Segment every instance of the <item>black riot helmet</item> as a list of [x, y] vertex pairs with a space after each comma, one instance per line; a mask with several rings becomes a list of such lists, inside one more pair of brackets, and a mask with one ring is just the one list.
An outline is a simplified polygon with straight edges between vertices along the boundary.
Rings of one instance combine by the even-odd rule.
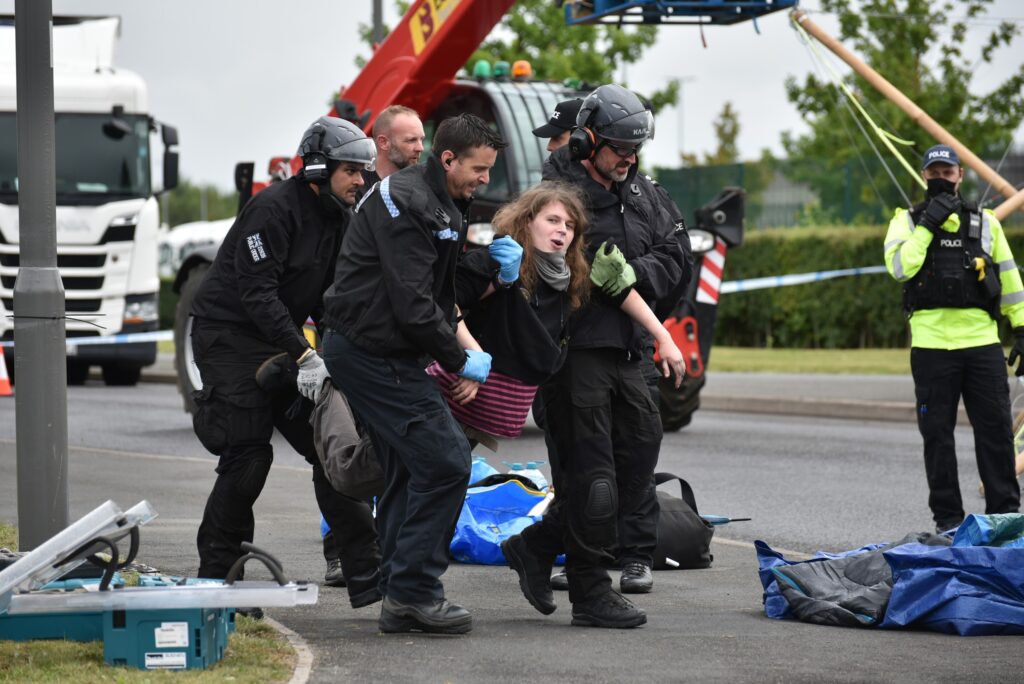
[[636, 94], [616, 84], [607, 84], [599, 87], [585, 98], [576, 119], [576, 128], [570, 136], [569, 147], [575, 159], [591, 159], [602, 141], [639, 148], [644, 142], [654, 137], [654, 117]]
[[338, 163], [345, 161], [364, 165], [367, 170], [375, 169], [376, 148], [372, 140], [356, 125], [344, 119], [322, 116], [306, 130], [299, 145], [298, 154], [302, 157], [303, 167], [299, 174], [300, 179], [314, 183], [325, 184]]

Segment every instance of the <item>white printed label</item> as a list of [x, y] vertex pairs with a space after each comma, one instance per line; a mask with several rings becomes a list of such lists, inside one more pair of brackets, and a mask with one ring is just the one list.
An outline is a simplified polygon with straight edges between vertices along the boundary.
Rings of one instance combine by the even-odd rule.
[[185, 669], [187, 666], [187, 656], [185, 652], [173, 652], [161, 653], [146, 653], [144, 663], [145, 669]]
[[154, 630], [155, 648], [170, 648], [183, 647], [187, 648], [189, 645], [189, 626], [187, 622], [165, 622], [159, 627]]

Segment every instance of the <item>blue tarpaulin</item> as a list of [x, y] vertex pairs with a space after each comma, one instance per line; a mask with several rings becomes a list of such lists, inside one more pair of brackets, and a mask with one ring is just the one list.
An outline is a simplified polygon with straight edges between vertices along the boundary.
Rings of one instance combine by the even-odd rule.
[[933, 547], [914, 544], [910, 544], [887, 551], [884, 555], [892, 571], [894, 582], [887, 610], [881, 628], [913, 627], [965, 636], [1024, 634], [1024, 548], [1003, 548], [980, 546]]
[[544, 499], [544, 494], [526, 488], [519, 481], [511, 480], [496, 485], [469, 488], [450, 548], [453, 558], [459, 562], [468, 563], [503, 565], [506, 561], [499, 547], [501, 542], [518, 533], [540, 518], [527, 516], [531, 509]]
[[[856, 604], [860, 587], [879, 587], [891, 582], [891, 594], [881, 600], [882, 620], [863, 621], [859, 626], [880, 626], [884, 628], [916, 628], [968, 636], [998, 634], [1024, 634], [1024, 514], [970, 515], [957, 531], [952, 546], [936, 545], [929, 535], [919, 535], [930, 544], [905, 541], [891, 545], [875, 544], [839, 554], [822, 554], [807, 561], [790, 561], [761, 541], [756, 542], [760, 578], [764, 591], [763, 599], [766, 616], [779, 619], [796, 617], [802, 611], [801, 619], [822, 624], [844, 624], [838, 619], [831, 619], [819, 609], [831, 601], [839, 612]], [[864, 576], [863, 571], [869, 564], [853, 564], [839, 560], [867, 554], [884, 546], [884, 563], [873, 567], [873, 576]], [[803, 565], [806, 572], [794, 573], [785, 569]], [[844, 585], [855, 585], [847, 596], [840, 591]], [[817, 612], [807, 615], [808, 599]], [[850, 573], [851, 567], [861, 571], [860, 577]], [[777, 581], [786, 581], [785, 593]], [[792, 577], [814, 581], [790, 581]]]

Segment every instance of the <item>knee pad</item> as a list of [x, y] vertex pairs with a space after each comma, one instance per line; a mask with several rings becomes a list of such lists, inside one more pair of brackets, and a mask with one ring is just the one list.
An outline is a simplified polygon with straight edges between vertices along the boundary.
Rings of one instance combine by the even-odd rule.
[[592, 524], [604, 522], [615, 517], [617, 512], [617, 496], [615, 484], [610, 479], [602, 478], [593, 481], [590, 485], [584, 510], [584, 515], [587, 522]]
[[254, 503], [260, 494], [264, 486], [271, 467], [272, 459], [270, 455], [248, 457], [243, 463], [239, 463], [233, 474], [234, 487], [236, 495], [246, 501]]

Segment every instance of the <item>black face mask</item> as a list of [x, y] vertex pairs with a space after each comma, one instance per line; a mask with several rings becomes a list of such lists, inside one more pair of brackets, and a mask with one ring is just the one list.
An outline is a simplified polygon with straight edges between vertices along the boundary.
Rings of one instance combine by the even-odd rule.
[[944, 178], [932, 178], [927, 180], [927, 184], [926, 197], [930, 199], [944, 193], [956, 196], [956, 184]]
[[319, 201], [321, 206], [327, 214], [333, 217], [342, 217], [349, 207], [331, 191], [328, 185], [320, 185]]

